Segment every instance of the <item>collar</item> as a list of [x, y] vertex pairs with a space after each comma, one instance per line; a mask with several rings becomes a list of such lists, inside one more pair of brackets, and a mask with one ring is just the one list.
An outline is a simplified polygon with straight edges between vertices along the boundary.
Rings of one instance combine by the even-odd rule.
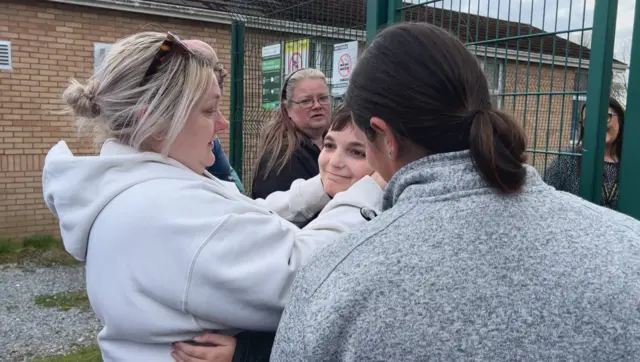
[[[431, 155], [417, 160], [406, 165], [396, 172], [389, 182], [385, 190], [383, 201], [383, 210], [389, 209], [403, 199], [411, 199], [427, 197], [436, 197], [482, 189], [492, 189], [476, 170], [468, 150], [463, 151]], [[525, 189], [545, 185], [535, 168], [528, 165], [524, 165], [527, 172], [527, 179], [525, 183]]]

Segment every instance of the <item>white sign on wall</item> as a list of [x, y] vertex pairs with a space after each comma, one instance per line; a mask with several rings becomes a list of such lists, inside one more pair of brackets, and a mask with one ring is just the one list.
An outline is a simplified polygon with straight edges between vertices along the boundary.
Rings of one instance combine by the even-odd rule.
[[301, 39], [303, 40], [287, 41], [285, 44], [285, 75], [289, 74], [296, 70], [303, 68], [307, 68], [309, 65], [309, 57], [310, 39]]
[[353, 41], [351, 42], [335, 44], [333, 54], [332, 91], [332, 95], [337, 96], [343, 95], [346, 91], [351, 74], [356, 64], [358, 52], [358, 41]]

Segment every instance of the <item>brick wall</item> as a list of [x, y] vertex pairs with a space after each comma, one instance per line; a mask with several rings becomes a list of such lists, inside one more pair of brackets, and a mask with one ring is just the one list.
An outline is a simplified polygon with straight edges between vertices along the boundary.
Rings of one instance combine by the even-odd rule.
[[[504, 97], [502, 107], [506, 111], [513, 115], [524, 128], [528, 138], [527, 147], [536, 151], [528, 154], [528, 162], [542, 172], [546, 166], [556, 156], [547, 154], [548, 151], [556, 152], [560, 149], [566, 149], [570, 147], [573, 98], [572, 94], [562, 95], [563, 92], [569, 92], [573, 91], [577, 68], [558, 66], [553, 67], [547, 64], [528, 63], [524, 61], [509, 61], [505, 74], [505, 93], [517, 93], [518, 95]], [[540, 92], [553, 94], [536, 95]]]
[[[93, 69], [94, 42], [111, 43], [122, 37], [143, 30], [170, 30], [186, 38], [198, 38], [211, 44], [217, 51], [222, 62], [229, 68], [230, 54], [230, 26], [75, 6], [28, 0], [3, 0], [0, 4], [0, 40], [11, 40], [13, 71], [0, 71], [0, 238], [17, 237], [35, 233], [58, 234], [58, 223], [42, 202], [41, 173], [44, 158], [49, 148], [61, 139], [65, 139], [75, 153], [88, 154], [95, 152], [90, 140], [77, 140], [73, 119], [55, 113], [62, 108], [61, 94], [72, 77], [83, 80], [90, 76]], [[228, 147], [228, 132], [219, 136], [224, 146]], [[222, 112], [229, 115], [228, 98], [223, 103]]]

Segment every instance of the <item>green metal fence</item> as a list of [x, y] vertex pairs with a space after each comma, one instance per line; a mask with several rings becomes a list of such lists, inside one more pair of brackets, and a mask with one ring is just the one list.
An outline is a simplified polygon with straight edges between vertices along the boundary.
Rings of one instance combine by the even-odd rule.
[[[594, 11], [588, 11], [586, 0], [432, 0], [426, 1], [368, 0], [368, 40], [379, 28], [400, 21], [425, 22], [441, 27], [458, 36], [478, 58], [486, 73], [493, 96], [493, 104], [512, 114], [520, 121], [528, 136], [528, 161], [542, 173], [558, 154], [581, 158], [580, 193], [583, 198], [599, 203], [602, 181], [608, 100], [613, 80], [625, 73], [628, 65], [613, 58], [614, 37], [617, 5], [617, 0], [596, 1]], [[638, 147], [634, 141], [626, 141], [621, 173], [620, 210], [640, 219], [640, 192], [631, 189], [633, 182], [638, 185], [638, 165]], [[576, 147], [579, 137], [581, 106], [586, 103], [587, 107], [582, 151], [578, 152]], [[626, 90], [620, 88], [614, 83], [613, 96], [626, 99]], [[630, 139], [633, 133], [637, 126], [625, 127], [625, 138]], [[637, 114], [632, 101], [627, 119]], [[640, 53], [640, 37], [636, 37], [636, 53]]]
[[233, 10], [236, 20], [232, 26], [231, 107], [231, 145], [230, 160], [241, 176], [246, 188], [250, 191], [257, 153], [258, 137], [262, 126], [273, 114], [278, 102], [279, 92], [284, 76], [297, 67], [313, 67], [323, 71], [333, 87], [338, 85], [331, 83], [334, 60], [334, 45], [357, 41], [362, 48], [366, 42], [365, 19], [366, 0], [288, 0], [280, 1], [248, 0], [240, 3]]
[[[427, 22], [446, 29], [460, 38], [477, 57], [488, 78], [495, 105], [512, 114], [520, 121], [528, 136], [528, 161], [542, 173], [559, 154], [581, 158], [581, 197], [599, 203], [604, 161], [604, 144], [606, 129], [607, 100], [612, 88], [612, 79], [626, 72], [628, 65], [613, 57], [617, 0], [595, 1], [595, 9], [588, 9], [586, 0], [304, 0], [275, 1], [245, 1], [236, 11], [237, 22], [233, 26], [232, 67], [232, 163], [241, 173], [245, 185], [251, 185], [260, 128], [271, 115], [277, 98], [270, 92], [278, 88], [293, 56], [305, 65], [322, 69], [331, 80], [334, 68], [333, 45], [358, 40], [358, 52], [383, 27], [400, 21]], [[640, 117], [639, 105], [628, 102], [620, 183], [619, 210], [640, 219], [640, 192], [634, 190], [632, 185], [640, 185], [640, 169], [631, 165], [640, 165], [640, 148], [633, 138], [640, 133], [640, 127], [634, 119]], [[614, 84], [614, 95], [621, 99], [639, 96], [640, 72], [631, 72], [629, 79], [629, 95]], [[577, 151], [581, 116], [580, 111], [583, 104], [587, 107], [582, 152]], [[632, 59], [640, 59], [640, 36], [636, 36]], [[306, 51], [306, 56], [294, 55]]]

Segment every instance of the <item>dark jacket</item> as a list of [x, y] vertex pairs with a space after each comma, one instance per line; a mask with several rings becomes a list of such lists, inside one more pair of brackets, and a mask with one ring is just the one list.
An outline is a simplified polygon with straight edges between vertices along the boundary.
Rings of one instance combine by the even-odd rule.
[[264, 157], [260, 162], [253, 182], [251, 198], [255, 199], [260, 198], [265, 198], [272, 193], [276, 191], [285, 191], [289, 190], [292, 183], [297, 179], [309, 179], [319, 174], [318, 159], [321, 150], [310, 140], [306, 140], [303, 144], [297, 147], [294, 151], [289, 161], [279, 173], [275, 169], [265, 176], [265, 172], [267, 161]]
[[224, 181], [234, 182], [240, 191], [240, 192], [244, 194], [245, 190], [235, 171], [231, 166], [227, 157], [220, 143], [218, 138], [215, 139], [212, 151], [214, 155], [215, 159], [215, 163], [211, 166], [207, 168], [207, 171], [217, 178]]
[[[580, 181], [580, 175], [579, 168], [580, 157], [567, 155], [559, 155], [548, 165], [544, 173], [544, 181], [557, 190], [571, 193], [579, 197]], [[603, 170], [603, 182], [601, 192], [600, 205], [606, 207], [613, 209], [617, 209], [618, 198], [619, 194], [619, 163], [605, 162]], [[564, 152], [572, 152], [570, 149]]]

